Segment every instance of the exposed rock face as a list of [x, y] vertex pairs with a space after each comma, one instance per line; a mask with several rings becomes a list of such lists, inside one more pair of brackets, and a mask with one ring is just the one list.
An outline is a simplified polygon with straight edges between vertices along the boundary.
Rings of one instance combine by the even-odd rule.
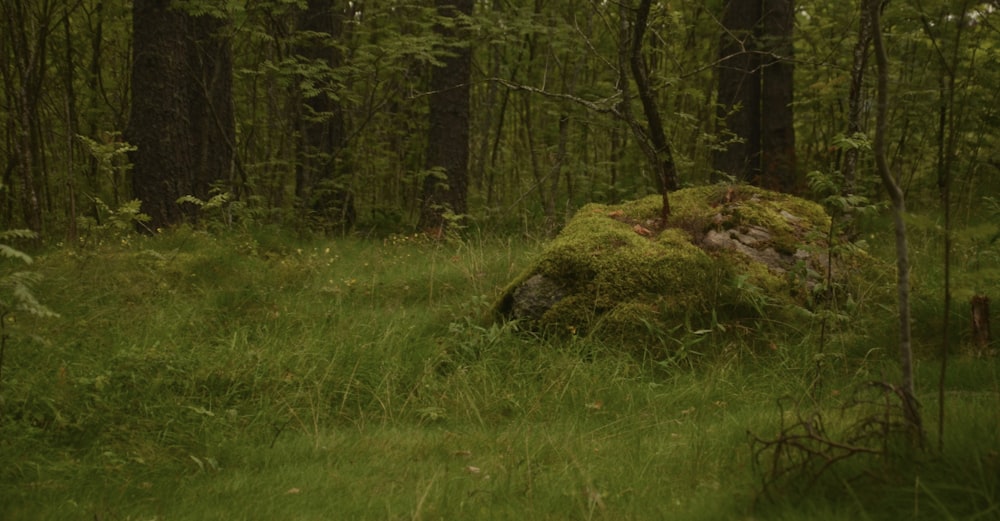
[[[534, 264], [507, 287], [495, 309], [500, 316], [518, 319], [539, 330], [593, 334], [617, 341], [647, 343], [685, 323], [700, 328], [712, 321], [757, 318], [778, 310], [809, 306], [817, 288], [825, 284], [829, 218], [819, 205], [788, 195], [745, 186], [714, 185], [677, 191], [671, 194], [672, 215], [665, 227], [657, 219], [662, 199], [654, 196], [616, 206], [590, 204], [580, 210]], [[878, 264], [861, 252], [849, 252], [834, 264], [834, 275], [842, 284], [840, 273], [857, 273]]]
[[566, 296], [566, 290], [556, 282], [542, 274], [536, 274], [526, 280], [514, 289], [512, 297], [513, 301], [510, 311], [511, 317], [516, 319], [539, 320], [541, 316]]

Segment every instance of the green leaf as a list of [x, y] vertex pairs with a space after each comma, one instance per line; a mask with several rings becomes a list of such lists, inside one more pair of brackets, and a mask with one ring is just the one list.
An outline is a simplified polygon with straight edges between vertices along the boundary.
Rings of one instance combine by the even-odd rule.
[[0, 255], [9, 258], [19, 259], [23, 261], [27, 264], [31, 264], [33, 260], [30, 256], [16, 249], [6, 245], [0, 243]]

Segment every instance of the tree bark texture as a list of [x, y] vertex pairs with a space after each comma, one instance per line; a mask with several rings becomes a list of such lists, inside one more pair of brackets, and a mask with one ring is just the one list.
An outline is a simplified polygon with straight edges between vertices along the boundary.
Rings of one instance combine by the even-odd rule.
[[150, 228], [155, 229], [181, 222], [186, 217], [195, 217], [196, 207], [177, 204], [178, 197], [190, 195], [206, 201], [210, 197], [213, 186], [229, 179], [234, 155], [234, 118], [232, 104], [232, 58], [228, 39], [222, 33], [227, 21], [209, 16], [192, 16], [171, 6], [170, 0], [135, 0], [133, 7], [133, 33], [132, 110], [126, 135], [129, 142], [138, 148], [131, 154], [133, 195], [142, 201], [142, 211], [151, 217]]
[[[422, 230], [439, 233], [448, 226], [446, 215], [461, 216], [467, 213], [470, 99], [470, 82], [472, 59], [471, 49], [466, 44], [453, 45], [451, 54], [442, 58], [442, 66], [434, 68], [431, 75], [431, 88], [427, 153], [425, 163], [428, 173], [423, 182], [421, 209], [418, 227]], [[451, 28], [440, 24], [436, 28], [448, 44], [455, 44], [461, 41], [461, 28], [465, 25], [459, 18], [472, 15], [474, 2], [470, 0], [435, 0], [439, 16], [456, 19]]]

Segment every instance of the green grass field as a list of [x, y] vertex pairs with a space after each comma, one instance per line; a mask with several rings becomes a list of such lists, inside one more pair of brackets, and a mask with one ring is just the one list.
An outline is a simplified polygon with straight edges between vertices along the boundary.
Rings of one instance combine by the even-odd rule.
[[892, 438], [878, 455], [856, 454], [821, 472], [807, 470], [771, 481], [766, 466], [755, 466], [752, 436], [771, 439], [798, 414], [820, 413], [831, 435], [845, 431], [858, 413], [844, 405], [864, 381], [897, 379], [892, 310], [872, 304], [856, 312], [818, 343], [819, 324], [747, 324], [709, 333], [684, 356], [641, 356], [584, 337], [544, 338], [484, 320], [497, 294], [543, 246], [537, 241], [476, 238], [433, 244], [419, 238], [296, 240], [271, 231], [221, 237], [180, 229], [154, 238], [131, 238], [77, 249], [65, 247], [38, 254], [31, 269], [45, 276], [33, 293], [61, 317], [44, 319], [15, 311], [4, 317], [5, 345], [0, 383], [0, 512], [2, 520], [197, 520], [464, 519], [895, 520], [1000, 519], [1000, 359], [955, 348], [947, 379], [944, 451], [938, 451], [937, 339], [928, 323], [939, 319], [931, 277], [917, 303], [917, 382], [928, 439], [924, 450]]

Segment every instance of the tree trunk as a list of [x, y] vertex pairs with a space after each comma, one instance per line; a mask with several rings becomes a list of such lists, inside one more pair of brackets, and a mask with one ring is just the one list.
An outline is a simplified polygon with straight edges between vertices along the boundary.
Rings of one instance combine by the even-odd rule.
[[720, 45], [720, 60], [718, 68], [718, 83], [717, 100], [719, 121], [723, 122], [728, 133], [724, 140], [724, 147], [713, 154], [713, 166], [716, 171], [741, 181], [752, 182], [759, 178], [760, 170], [761, 113], [760, 108], [761, 86], [760, 57], [757, 53], [756, 28], [762, 14], [760, 0], [730, 0], [723, 11], [722, 24], [725, 30]]
[[[647, 26], [652, 0], [641, 0], [636, 12], [631, 36], [628, 29], [629, 24], [628, 7], [622, 3], [620, 7], [619, 49], [618, 60], [619, 70], [618, 87], [621, 93], [619, 113], [628, 125], [647, 159], [648, 164], [658, 183], [662, 197], [661, 220], [664, 224], [670, 214], [669, 192], [678, 189], [678, 179], [671, 149], [667, 142], [658, 108], [649, 83], [645, 64], [642, 56], [643, 40]], [[626, 71], [631, 71], [638, 95], [643, 107], [647, 124], [644, 128], [634, 116], [631, 109], [631, 99], [629, 79]]]
[[[356, 217], [353, 196], [346, 175], [346, 136], [344, 112], [340, 102], [334, 99], [333, 86], [326, 86], [313, 95], [304, 95], [299, 88], [298, 97], [302, 100], [297, 118], [300, 134], [299, 159], [296, 165], [296, 194], [302, 206], [311, 210], [325, 228], [338, 229], [343, 233], [353, 227]], [[325, 36], [321, 39], [311, 38], [309, 43], [296, 46], [295, 53], [314, 65], [331, 69], [338, 68], [343, 60], [335, 42], [343, 33], [343, 11], [330, 0], [308, 0], [306, 10], [299, 15], [299, 30]]]
[[793, 117], [794, 68], [793, 55], [794, 0], [763, 0], [762, 40], [764, 53], [762, 73], [761, 102], [761, 178], [758, 184], [764, 188], [790, 193], [795, 190], [796, 174], [795, 131]]
[[432, 70], [428, 140], [425, 166], [429, 174], [424, 178], [420, 218], [418, 228], [440, 234], [449, 225], [449, 218], [461, 218], [467, 211], [469, 140], [470, 86], [472, 55], [468, 40], [463, 40], [460, 28], [466, 23], [459, 18], [472, 15], [474, 2], [470, 0], [435, 0], [439, 16], [453, 19], [455, 26], [449, 27], [439, 23], [436, 27], [447, 43], [453, 44], [450, 54], [442, 58], [443, 65]]
[[[44, 151], [38, 112], [42, 99], [42, 87], [46, 82], [47, 64], [46, 51], [52, 13], [46, 9], [51, 6], [5, 0], [0, 3], [0, 15], [4, 32], [3, 38], [10, 49], [0, 50], [4, 54], [1, 73], [6, 99], [5, 113], [9, 160], [7, 174], [16, 174], [16, 181], [14, 175], [5, 175], [5, 185], [14, 197], [18, 197], [25, 227], [41, 235], [43, 224], [43, 209], [40, 193], [45, 189], [41, 181], [45, 178]], [[21, 187], [14, 185], [19, 180]]]
[[664, 221], [669, 212], [666, 193], [677, 189], [679, 185], [676, 169], [671, 149], [667, 141], [661, 117], [652, 88], [649, 83], [645, 62], [642, 55], [642, 50], [651, 7], [651, 0], [640, 0], [635, 22], [631, 45], [630, 66], [636, 85], [636, 90], [642, 104], [647, 122], [647, 135], [656, 157], [653, 166], [660, 184], [659, 188], [664, 197]]
[[67, 7], [64, 14], [63, 23], [66, 67], [64, 74], [64, 81], [66, 102], [66, 173], [67, 177], [66, 186], [67, 190], [66, 213], [67, 224], [66, 239], [68, 244], [76, 244], [78, 237], [75, 194], [76, 190], [76, 171], [75, 142], [79, 127], [77, 105], [77, 97], [74, 87], [74, 77], [73, 71], [75, 70], [72, 34], [70, 20], [70, 12]]
[[888, 127], [888, 59], [882, 38], [880, 19], [880, 2], [876, 0], [862, 0], [867, 5], [872, 22], [874, 47], [878, 73], [876, 128], [873, 147], [877, 169], [882, 182], [892, 201], [897, 263], [897, 280], [899, 332], [899, 350], [902, 382], [900, 386], [906, 420], [911, 428], [922, 436], [922, 422], [918, 404], [915, 395], [912, 356], [911, 329], [909, 263], [905, 221], [904, 217], [906, 212], [904, 195], [891, 173], [888, 165], [886, 150], [886, 138]]
[[133, 195], [142, 201], [142, 211], [151, 217], [151, 229], [173, 225], [188, 217], [194, 218], [197, 208], [189, 205], [182, 207], [176, 202], [180, 196], [191, 195], [205, 201], [211, 196], [212, 186], [229, 179], [234, 155], [234, 121], [231, 92], [232, 82], [232, 62], [229, 41], [222, 33], [227, 21], [205, 15], [196, 17], [171, 7], [170, 0], [135, 0], [133, 6], [133, 33], [132, 108], [126, 139], [138, 148], [131, 156]]
[[973, 342], [977, 349], [984, 351], [989, 347], [991, 340], [990, 317], [989, 298], [985, 295], [974, 295], [971, 300], [971, 312], [972, 332]]
[[[868, 51], [871, 43], [872, 33], [872, 25], [869, 10], [862, 6], [859, 20], [858, 39], [854, 47], [848, 105], [847, 137], [851, 138], [864, 131], [863, 124], [863, 115], [864, 75], [868, 61]], [[855, 189], [857, 165], [860, 149], [856, 146], [851, 146], [845, 151], [842, 169], [843, 181], [842, 191], [845, 195], [853, 193]]]

